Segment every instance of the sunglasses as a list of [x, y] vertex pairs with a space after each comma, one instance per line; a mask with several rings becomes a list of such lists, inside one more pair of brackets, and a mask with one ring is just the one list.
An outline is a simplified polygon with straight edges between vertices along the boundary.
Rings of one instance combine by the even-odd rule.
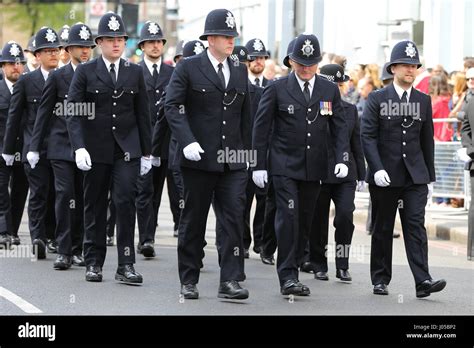
[[466, 81], [473, 80], [474, 80], [474, 77], [469, 77], [471, 78], [466, 78]]

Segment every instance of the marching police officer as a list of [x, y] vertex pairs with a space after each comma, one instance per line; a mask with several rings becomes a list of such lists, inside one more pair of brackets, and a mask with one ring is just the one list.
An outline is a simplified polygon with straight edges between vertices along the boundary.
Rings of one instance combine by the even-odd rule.
[[40, 151], [41, 160], [33, 167], [28, 163], [27, 158], [35, 121], [44, 85], [50, 73], [57, 67], [60, 49], [60, 45], [57, 34], [52, 28], [42, 27], [35, 36], [35, 55], [41, 64], [39, 68], [22, 76], [14, 86], [4, 140], [3, 156], [7, 165], [11, 165], [16, 141], [22, 130], [23, 134], [23, 154], [22, 158], [29, 185], [30, 194], [28, 207], [29, 227], [34, 251], [39, 259], [45, 259], [46, 243], [48, 243], [48, 252], [56, 252], [54, 206], [53, 174], [50, 163], [46, 158], [47, 142], [47, 136]]
[[400, 215], [408, 261], [415, 280], [417, 297], [425, 297], [434, 292], [440, 291], [447, 285], [445, 280], [433, 280], [428, 270], [428, 248], [426, 231], [424, 225], [425, 208], [429, 189], [428, 184], [435, 181], [433, 127], [431, 101], [430, 97], [412, 88], [417, 69], [421, 66], [418, 49], [412, 41], [401, 41], [393, 47], [387, 71], [394, 74], [394, 83], [369, 95], [361, 120], [361, 136], [364, 153], [368, 163], [367, 181], [369, 185], [369, 190], [373, 204], [377, 207], [371, 245], [371, 275], [374, 294], [387, 295], [391, 278], [393, 231], [397, 207]]
[[57, 230], [58, 254], [53, 266], [56, 270], [64, 270], [70, 268], [72, 264], [79, 266], [86, 266], [82, 254], [83, 234], [83, 205], [82, 172], [76, 167], [66, 123], [66, 117], [69, 109], [66, 100], [68, 96], [68, 90], [77, 66], [89, 60], [93, 49], [95, 47], [89, 27], [82, 23], [77, 23], [70, 28], [69, 36], [64, 48], [71, 58], [70, 63], [52, 72], [45, 85], [37, 115], [28, 154], [27, 155], [30, 164], [33, 168], [40, 159], [40, 154], [45, 136], [49, 133], [49, 138], [47, 148], [47, 158], [50, 162], [54, 173], [55, 199], [55, 207]]
[[[6, 245], [10, 244], [17, 245], [21, 244], [18, 235], [18, 231], [23, 213], [28, 191], [28, 184], [21, 161], [22, 135], [20, 134], [15, 145], [15, 156], [13, 166], [7, 166], [3, 157], [0, 157], [0, 193], [1, 197], [0, 204], [0, 245]], [[0, 64], [4, 77], [0, 82], [0, 153], [3, 153], [3, 141], [13, 88], [14, 84], [17, 82], [23, 71], [26, 61], [21, 46], [14, 41], [10, 41], [3, 47], [0, 58]]]
[[66, 120], [70, 139], [77, 167], [84, 171], [84, 220], [85, 230], [84, 253], [86, 264], [86, 281], [98, 282], [102, 281], [102, 270], [106, 253], [106, 240], [107, 198], [111, 181], [112, 183], [112, 195], [116, 210], [117, 232], [118, 266], [115, 279], [122, 283], [141, 284], [144, 278], [134, 269], [135, 257], [134, 240], [136, 185], [139, 174], [144, 175], [151, 169], [151, 126], [148, 99], [142, 68], [137, 65], [129, 63], [120, 58], [125, 48], [127, 36], [122, 18], [113, 12], [109, 12], [101, 17], [95, 42], [101, 49], [103, 55], [77, 67], [69, 90], [67, 102], [77, 106], [84, 102], [95, 106], [94, 117], [84, 117], [80, 115], [68, 116]]
[[[154, 243], [158, 214], [165, 178], [167, 178], [169, 196], [176, 230], [179, 222], [179, 199], [173, 184], [173, 178], [167, 167], [168, 151], [161, 153], [161, 157], [152, 159], [152, 169], [145, 175], [138, 177], [138, 192], [136, 202], [139, 233], [139, 243], [136, 251], [147, 257], [155, 257]], [[154, 126], [158, 117], [158, 111], [162, 95], [168, 83], [174, 69], [163, 62], [162, 56], [166, 40], [160, 27], [156, 22], [148, 21], [143, 26], [138, 44], [144, 55], [142, 60], [139, 64], [142, 68], [148, 95], [149, 106], [151, 117], [152, 127]], [[166, 150], [169, 143], [169, 132], [166, 136]]]
[[201, 256], [208, 212], [213, 198], [217, 221], [220, 226], [216, 232], [219, 242], [221, 271], [218, 297], [236, 299], [248, 299], [248, 291], [240, 286], [237, 280], [241, 277], [243, 257], [242, 242], [243, 229], [242, 218], [244, 213], [248, 155], [243, 159], [236, 156], [237, 151], [250, 150], [250, 101], [248, 93], [248, 76], [246, 67], [229, 58], [234, 49], [234, 37], [238, 36], [235, 18], [230, 11], [223, 9], [210, 11], [206, 18], [205, 29], [199, 39], [208, 41], [210, 47], [201, 54], [185, 59], [177, 65], [167, 90], [165, 105], [165, 113], [172, 132], [179, 144], [177, 154], [183, 178], [185, 202], [180, 221], [178, 243], [178, 262], [182, 297], [189, 299], [197, 299], [199, 295], [196, 285], [199, 280]]
[[[345, 281], [352, 281], [349, 271], [349, 255], [352, 236], [354, 230], [353, 217], [356, 186], [359, 185], [359, 189], [363, 186], [366, 173], [364, 160], [360, 138], [360, 124], [357, 109], [354, 105], [341, 100], [347, 124], [350, 148], [349, 153], [349, 172], [345, 178], [337, 178], [334, 174], [332, 169], [335, 165], [335, 158], [333, 150], [335, 148], [334, 139], [328, 134], [329, 151], [328, 156], [328, 171], [327, 178], [322, 181], [321, 190], [317, 201], [309, 239], [309, 262], [317, 280], [328, 280], [328, 274], [327, 253], [330, 252], [328, 245], [329, 213], [331, 199], [335, 206], [334, 224], [335, 228], [335, 245], [334, 250], [336, 266], [336, 278]], [[344, 74], [344, 68], [337, 64], [327, 64], [322, 67], [318, 76], [322, 76], [335, 83], [341, 88], [345, 82], [349, 80], [349, 76]]]
[[[347, 176], [348, 168], [344, 162], [348, 147], [347, 127], [340, 100], [340, 94], [336, 85], [316, 75], [318, 64], [322, 60], [318, 39], [313, 35], [300, 34], [296, 40], [290, 59], [294, 72], [269, 84], [264, 91], [259, 105], [253, 130], [253, 147], [257, 152], [257, 165], [253, 173], [253, 179], [256, 185], [263, 188], [268, 179], [268, 171], [272, 177], [276, 199], [276, 232], [278, 243], [277, 269], [280, 282], [281, 294], [305, 296], [310, 294], [310, 289], [298, 281], [298, 246], [303, 238], [307, 238], [320, 188], [320, 180], [326, 179], [328, 168], [326, 133], [328, 124], [336, 146], [335, 152], [336, 164], [334, 172], [339, 179]], [[268, 141], [272, 122], [273, 126], [272, 142]]]
[[263, 43], [260, 39], [256, 38], [247, 42], [245, 46], [248, 51], [248, 60], [247, 64], [249, 72], [249, 79], [251, 83], [259, 87], [264, 87], [268, 84], [268, 80], [263, 76], [263, 72], [265, 68], [265, 62], [269, 55]]

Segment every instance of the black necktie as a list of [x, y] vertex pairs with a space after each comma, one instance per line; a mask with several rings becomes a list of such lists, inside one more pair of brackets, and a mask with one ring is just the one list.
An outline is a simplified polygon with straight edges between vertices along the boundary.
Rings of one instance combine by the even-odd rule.
[[115, 65], [116, 64], [112, 63], [110, 65], [110, 74], [112, 81], [115, 86], [116, 82], [116, 75], [115, 71], [114, 67], [115, 69]]
[[153, 69], [153, 75], [152, 75], [154, 79], [155, 85], [158, 78], [157, 64], [154, 64], [152, 65]]
[[260, 80], [257, 76], [257, 78], [255, 78], [255, 85], [260, 87]]
[[307, 80], [304, 84], [304, 88], [303, 92], [306, 102], [309, 104], [311, 96], [310, 93], [309, 87], [309, 83]]
[[222, 84], [225, 90], [226, 87], [225, 78], [222, 70], [223, 66], [222, 62], [221, 64], [220, 62], [218, 65], [218, 73], [217, 71], [218, 76], [221, 81]]
[[401, 101], [403, 102], [401, 103], [408, 103], [408, 98], [407, 91], [404, 91], [402, 95]]

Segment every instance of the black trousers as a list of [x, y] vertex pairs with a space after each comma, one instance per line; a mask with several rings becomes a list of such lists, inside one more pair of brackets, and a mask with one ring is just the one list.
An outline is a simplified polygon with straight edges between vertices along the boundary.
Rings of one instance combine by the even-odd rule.
[[471, 201], [468, 216], [468, 239], [467, 254], [468, 258], [472, 259], [474, 256], [474, 171], [470, 171], [471, 189]]
[[30, 235], [32, 240], [39, 239], [45, 241], [48, 239], [54, 240], [56, 233], [55, 213], [54, 208], [55, 204], [54, 183], [54, 175], [49, 160], [41, 158], [33, 170], [28, 163], [24, 163], [24, 168], [29, 184], [29, 190], [28, 215]]
[[173, 174], [168, 168], [167, 160], [163, 160], [160, 167], [153, 167], [146, 175], [138, 177], [138, 192], [136, 201], [137, 217], [139, 232], [139, 243], [142, 244], [145, 242], [153, 242], [155, 238], [155, 231], [157, 226], [159, 209], [161, 202], [164, 183], [166, 179], [170, 204], [170, 208], [172, 212], [175, 231], [178, 227], [180, 214], [179, 201], [179, 189], [176, 187]]
[[320, 181], [301, 181], [283, 176], [272, 176], [276, 201], [276, 209], [275, 228], [278, 246], [277, 269], [280, 285], [290, 279], [298, 279], [298, 265], [301, 263], [299, 259], [304, 257], [304, 250], [307, 243], [316, 204], [320, 189]]
[[265, 202], [265, 207], [263, 229], [262, 233], [261, 256], [268, 257], [274, 254], [277, 248], [277, 242], [275, 230], [275, 223], [276, 207], [274, 187], [273, 188], [272, 178], [270, 177], [268, 181], [266, 201]]
[[112, 199], [116, 212], [117, 235], [118, 265], [135, 263], [134, 235], [135, 223], [135, 201], [137, 193], [137, 180], [140, 168], [140, 159], [134, 159], [126, 161], [122, 157], [115, 159], [113, 165], [97, 163], [93, 163], [91, 170], [84, 172], [84, 228], [85, 232], [84, 245], [84, 255], [87, 266], [97, 265], [102, 267], [104, 263], [106, 254], [106, 229], [108, 198], [108, 193], [112, 181]]
[[18, 235], [18, 231], [21, 221], [28, 191], [28, 182], [22, 165], [16, 164], [12, 166], [6, 166], [5, 161], [0, 157], [0, 233], [6, 233], [17, 238]]
[[254, 245], [253, 247], [255, 251], [260, 250], [262, 242], [264, 220], [265, 212], [266, 190], [257, 187], [253, 181], [252, 176], [252, 171], [248, 171], [248, 180], [246, 190], [246, 205], [244, 215], [244, 230], [243, 241], [245, 249], [249, 249], [252, 240], [250, 222], [250, 214], [254, 196], [256, 199], [256, 206], [255, 215], [253, 221], [253, 226], [252, 228]]
[[409, 184], [403, 187], [388, 187], [384, 188], [369, 184], [369, 190], [373, 204], [377, 206], [371, 245], [371, 260], [370, 265], [372, 285], [383, 283], [389, 285], [392, 274], [392, 258], [393, 232], [397, 208], [399, 211], [408, 262], [416, 283], [417, 284], [431, 278], [428, 269], [428, 247], [426, 230], [424, 225], [425, 209], [427, 201], [428, 188], [426, 184], [422, 185]]
[[116, 217], [115, 207], [113, 202], [112, 199], [112, 189], [111, 187], [108, 193], [108, 203], [107, 214], [106, 229], [106, 233], [108, 237], [113, 237], [115, 233]]
[[238, 280], [241, 275], [243, 256], [242, 242], [243, 230], [242, 220], [244, 215], [245, 201], [245, 191], [248, 177], [246, 170], [226, 171], [222, 173], [210, 172], [182, 167], [181, 169], [184, 187], [184, 207], [180, 220], [178, 242], [178, 263], [180, 280], [182, 284], [195, 284], [199, 282], [200, 266], [203, 249], [206, 226], [209, 211], [213, 198], [217, 222], [220, 227], [216, 230], [220, 260], [220, 281]]
[[81, 170], [79, 170], [74, 162], [59, 160], [50, 160], [54, 175], [55, 201], [55, 210], [57, 230], [56, 239], [58, 243], [58, 253], [68, 255], [82, 255], [84, 234], [84, 227], [83, 218], [84, 214], [83, 195], [83, 175]]
[[[353, 218], [353, 213], [355, 209], [354, 201], [356, 186], [356, 181], [352, 181], [335, 184], [322, 184], [320, 193], [317, 201], [309, 238], [309, 261], [312, 265], [315, 272], [321, 271], [328, 272], [327, 252], [333, 249], [335, 256], [336, 268], [346, 270], [349, 268], [349, 253], [354, 229]], [[331, 199], [335, 205], [335, 215], [333, 223], [335, 230], [335, 247], [330, 249], [328, 245], [329, 217]]]

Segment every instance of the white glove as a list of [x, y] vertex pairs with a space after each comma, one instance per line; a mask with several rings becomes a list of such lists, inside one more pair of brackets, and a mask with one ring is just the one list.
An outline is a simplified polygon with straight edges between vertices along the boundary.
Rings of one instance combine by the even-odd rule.
[[384, 170], [378, 170], [374, 175], [374, 180], [377, 186], [381, 187], [385, 187], [390, 185], [391, 182], [387, 172]]
[[152, 166], [156, 167], [160, 167], [161, 163], [161, 161], [160, 157], [155, 157], [151, 156], [151, 158]]
[[201, 160], [201, 158], [200, 153], [204, 153], [204, 151], [200, 146], [198, 142], [194, 142], [190, 144], [183, 148], [183, 153], [186, 159], [192, 161], [197, 161]]
[[364, 191], [365, 189], [365, 181], [361, 180], [362, 181], [357, 181], [357, 189], [355, 189], [359, 192]]
[[428, 194], [427, 196], [428, 204], [431, 203], [432, 198], [433, 194], [434, 186], [434, 182], [430, 182], [432, 183], [427, 184], [428, 188]]
[[39, 161], [40, 158], [39, 153], [40, 152], [29, 151], [27, 154], [27, 159], [30, 165], [31, 169], [34, 169], [36, 165]]
[[87, 171], [90, 170], [92, 165], [90, 156], [88, 152], [85, 148], [79, 148], [79, 149], [75, 151], [75, 158], [76, 164], [79, 169], [83, 171]]
[[152, 161], [151, 157], [141, 157], [140, 168], [140, 175], [145, 175], [151, 170], [152, 166]]
[[337, 178], [345, 178], [348, 174], [348, 166], [342, 163], [338, 163], [335, 167], [334, 174], [335, 174]]
[[472, 160], [472, 159], [467, 153], [467, 148], [461, 148], [457, 150], [457, 155], [460, 160], [466, 163], [470, 163]]
[[14, 162], [14, 159], [15, 155], [3, 154], [2, 152], [2, 156], [7, 166], [12, 166]]
[[256, 170], [258, 171], [254, 171], [252, 175], [252, 178], [256, 186], [260, 188], [264, 188], [266, 182], [267, 184], [268, 180], [268, 174], [266, 170]]

